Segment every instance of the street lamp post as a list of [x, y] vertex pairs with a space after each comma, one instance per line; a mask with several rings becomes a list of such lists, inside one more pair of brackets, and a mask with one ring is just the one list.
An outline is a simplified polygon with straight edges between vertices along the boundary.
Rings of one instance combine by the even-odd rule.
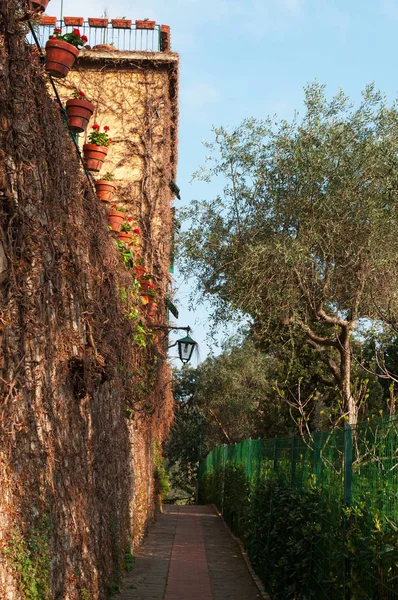
[[195, 503], [198, 504], [199, 498], [199, 482], [200, 468], [202, 449], [202, 428], [204, 420], [204, 418], [199, 412], [196, 416], [196, 421], [198, 425], [199, 431], [198, 455], [198, 468], [196, 486], [196, 498]]
[[168, 346], [168, 350], [169, 349], [177, 345], [180, 360], [185, 364], [189, 362], [192, 356], [194, 350], [198, 343], [194, 341], [189, 334], [191, 332], [191, 328], [189, 326], [185, 327], [181, 327], [164, 325], [157, 325], [153, 328], [168, 331], [186, 330], [187, 334], [186, 336], [178, 340], [174, 343]]

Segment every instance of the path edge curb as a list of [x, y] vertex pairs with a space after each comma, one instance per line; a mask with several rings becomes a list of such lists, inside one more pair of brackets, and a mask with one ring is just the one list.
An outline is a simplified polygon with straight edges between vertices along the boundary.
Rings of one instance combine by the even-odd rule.
[[249, 558], [244, 548], [243, 542], [238, 537], [234, 535], [232, 531], [228, 525], [225, 521], [222, 514], [219, 511], [215, 504], [211, 504], [211, 506], [216, 513], [221, 519], [224, 526], [233, 540], [236, 542], [250, 574], [263, 599], [264, 600], [271, 600], [271, 598], [265, 590], [264, 586], [262, 582], [255, 572], [252, 566]]

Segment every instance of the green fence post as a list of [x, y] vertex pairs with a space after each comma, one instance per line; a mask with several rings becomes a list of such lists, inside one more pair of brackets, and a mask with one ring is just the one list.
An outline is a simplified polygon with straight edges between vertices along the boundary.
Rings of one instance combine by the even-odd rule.
[[321, 436], [320, 432], [316, 431], [314, 434], [314, 474], [316, 478], [317, 483], [319, 482], [321, 471]]
[[226, 460], [227, 446], [225, 443], [223, 446], [223, 463], [222, 474], [221, 495], [221, 514], [223, 514], [224, 502], [224, 497], [225, 477], [225, 470]]
[[261, 476], [262, 460], [262, 440], [263, 439], [259, 438], [256, 442], [257, 465], [256, 476], [256, 486], [258, 486], [260, 481]]
[[[347, 423], [345, 423], [344, 438], [344, 503], [346, 508], [351, 507], [352, 497], [352, 468], [353, 456], [352, 431], [351, 426]], [[349, 519], [345, 517], [345, 530], [344, 534], [345, 550], [345, 600], [351, 600], [351, 567], [350, 560], [348, 556], [348, 534], [350, 527]]]
[[274, 463], [273, 467], [274, 471], [277, 471], [278, 456], [279, 450], [279, 438], [276, 436], [275, 435], [274, 442]]
[[297, 434], [294, 434], [292, 441], [291, 462], [291, 484], [292, 486], [296, 486], [296, 468], [297, 456], [298, 442], [298, 438]]

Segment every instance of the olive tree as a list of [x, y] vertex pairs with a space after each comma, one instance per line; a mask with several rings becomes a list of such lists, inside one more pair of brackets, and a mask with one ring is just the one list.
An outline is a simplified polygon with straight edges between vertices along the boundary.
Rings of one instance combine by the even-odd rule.
[[342, 91], [328, 101], [323, 87], [315, 82], [305, 89], [305, 113], [301, 120], [297, 113], [292, 121], [246, 119], [234, 132], [222, 127], [214, 129], [215, 141], [206, 145], [210, 153], [206, 166], [195, 175], [206, 182], [220, 177], [222, 192], [216, 198], [193, 202], [183, 215], [188, 220], [189, 228], [180, 234], [179, 256], [183, 274], [196, 278], [197, 290], [211, 301], [216, 321], [229, 320], [231, 313], [240, 313], [250, 318], [256, 331], [263, 336], [272, 336], [276, 326], [304, 332], [308, 343], [327, 366], [332, 380], [340, 387], [342, 405], [350, 423], [356, 423], [358, 406], [351, 387], [352, 335], [363, 320], [379, 320], [396, 313], [398, 280], [398, 106], [394, 103], [390, 108], [384, 97], [370, 85], [363, 91], [361, 104], [355, 108]]

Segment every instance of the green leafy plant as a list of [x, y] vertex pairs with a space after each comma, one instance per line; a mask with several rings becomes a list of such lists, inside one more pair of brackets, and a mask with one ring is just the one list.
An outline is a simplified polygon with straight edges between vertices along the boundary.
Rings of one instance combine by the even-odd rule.
[[147, 333], [141, 321], [137, 324], [133, 340], [135, 346], [142, 348], [146, 348], [147, 344], [146, 339], [146, 333]]
[[126, 572], [131, 572], [133, 568], [136, 559], [135, 558], [132, 554], [131, 552], [131, 548], [132, 547], [128, 546], [124, 555], [124, 568]]
[[111, 181], [113, 181], [115, 177], [114, 174], [108, 171], [109, 172], [106, 172], [104, 176], [101, 177], [102, 180]]
[[102, 132], [100, 131], [101, 127], [97, 124], [95, 124], [91, 127], [93, 131], [89, 134], [88, 139], [89, 143], [95, 145], [99, 146], [108, 147], [112, 141], [108, 134], [109, 129], [108, 125], [103, 127], [104, 131]]
[[133, 268], [135, 259], [133, 251], [131, 249], [127, 248], [126, 244], [118, 240], [115, 240], [115, 244], [119, 251], [122, 257], [124, 265], [126, 268], [131, 269]]
[[10, 566], [14, 573], [21, 596], [24, 600], [51, 600], [50, 581], [50, 566], [49, 537], [50, 525], [48, 517], [44, 516], [42, 522], [31, 530], [28, 536], [17, 526], [14, 527], [10, 541], [2, 550], [4, 556], [6, 561]]
[[133, 219], [130, 217], [125, 221], [124, 221], [121, 227], [121, 231], [122, 231], [126, 233], [132, 232], [131, 231], [132, 228], [131, 223]]
[[151, 284], [150, 283], [146, 292], [146, 295], [151, 297], [154, 298], [157, 296], [157, 293], [155, 288], [154, 285]]
[[82, 100], [88, 100], [85, 93], [83, 91], [75, 89], [72, 93], [72, 98]]
[[125, 214], [127, 213], [127, 210], [123, 207], [116, 205], [118, 204], [113, 203], [111, 206], [112, 209], [116, 210]]
[[49, 39], [57, 39], [64, 42], [68, 43], [78, 48], [84, 46], [88, 40], [87, 36], [81, 34], [79, 29], [73, 29], [73, 31], [69, 33], [62, 34], [62, 29], [56, 27], [53, 31], [53, 35], [51, 35]]

